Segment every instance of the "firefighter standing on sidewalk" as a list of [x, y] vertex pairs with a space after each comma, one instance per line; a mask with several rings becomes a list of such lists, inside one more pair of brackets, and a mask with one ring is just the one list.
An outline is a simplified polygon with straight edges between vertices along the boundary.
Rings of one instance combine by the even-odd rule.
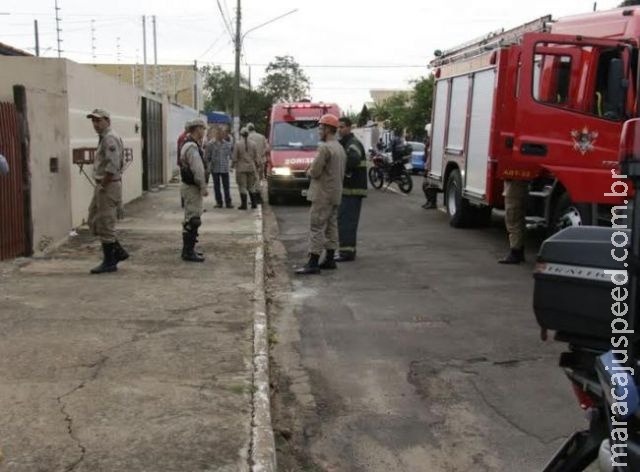
[[255, 127], [253, 123], [248, 123], [246, 127], [249, 132], [248, 138], [255, 144], [257, 148], [259, 161], [258, 170], [258, 177], [260, 181], [265, 179], [265, 166], [267, 159], [268, 148], [269, 149], [267, 140], [265, 136], [255, 131]]
[[[341, 200], [346, 158], [345, 151], [336, 138], [336, 133], [339, 126], [339, 120], [334, 114], [324, 114], [319, 121], [320, 142], [317, 153], [307, 172], [310, 182], [307, 199], [311, 201], [310, 222], [309, 259], [304, 266], [296, 270], [296, 274], [318, 274], [321, 269], [336, 269], [336, 264], [334, 258], [338, 243], [338, 209]], [[319, 259], [323, 249], [327, 249], [324, 263], [319, 265]]]
[[354, 261], [356, 254], [357, 232], [361, 210], [362, 200], [367, 194], [367, 166], [365, 149], [360, 141], [351, 132], [352, 121], [347, 117], [341, 117], [339, 121], [339, 129], [340, 143], [344, 148], [346, 156], [345, 174], [343, 184], [342, 196], [338, 216], [339, 242], [339, 254], [335, 260], [339, 262]]
[[195, 251], [195, 245], [197, 241], [198, 229], [201, 225], [201, 217], [203, 210], [203, 197], [208, 195], [206, 179], [206, 167], [204, 163], [203, 151], [200, 145], [206, 130], [206, 123], [201, 119], [195, 119], [187, 122], [185, 126], [188, 130], [188, 134], [181, 149], [180, 158], [180, 173], [182, 182], [181, 195], [184, 202], [183, 241], [182, 260], [192, 262], [204, 262], [204, 257]]
[[524, 261], [524, 241], [526, 226], [526, 202], [529, 182], [525, 180], [504, 180], [505, 223], [508, 235], [510, 247], [509, 253], [503, 258], [497, 261], [502, 264], [518, 264]]
[[121, 181], [124, 162], [124, 147], [121, 138], [111, 130], [111, 121], [109, 112], [103, 109], [95, 109], [89, 114], [85, 116], [92, 121], [93, 128], [99, 136], [99, 141], [93, 165], [93, 176], [95, 183], [94, 194], [89, 207], [88, 224], [93, 234], [101, 239], [103, 254], [103, 263], [90, 270], [92, 274], [104, 273], [117, 271], [117, 264], [127, 259], [129, 255], [120, 244], [116, 237], [115, 225], [117, 219], [118, 209], [122, 203], [122, 185]]
[[238, 209], [247, 210], [247, 193], [251, 201], [251, 208], [255, 209], [257, 207], [258, 199], [256, 192], [258, 181], [258, 170], [257, 168], [259, 161], [258, 151], [256, 145], [248, 138], [249, 132], [247, 128], [243, 127], [240, 131], [240, 137], [233, 147], [232, 162], [231, 168], [236, 171], [236, 180], [241, 200], [241, 204]]

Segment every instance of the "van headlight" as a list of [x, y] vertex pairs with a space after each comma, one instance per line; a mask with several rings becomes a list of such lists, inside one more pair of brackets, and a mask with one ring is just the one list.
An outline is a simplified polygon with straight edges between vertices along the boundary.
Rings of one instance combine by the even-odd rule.
[[292, 175], [291, 168], [289, 167], [273, 167], [271, 171], [272, 175], [281, 176], [290, 176]]

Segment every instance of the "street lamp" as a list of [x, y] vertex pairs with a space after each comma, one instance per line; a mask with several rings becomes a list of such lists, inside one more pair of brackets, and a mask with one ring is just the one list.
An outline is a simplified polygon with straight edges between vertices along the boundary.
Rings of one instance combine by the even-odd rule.
[[298, 11], [298, 9], [294, 9], [271, 19], [248, 30], [243, 34], [241, 34], [241, 0], [237, 0], [236, 32], [235, 45], [235, 65], [234, 88], [234, 98], [233, 129], [235, 138], [238, 139], [239, 135], [240, 115], [240, 59], [243, 41], [247, 34], [282, 18]]

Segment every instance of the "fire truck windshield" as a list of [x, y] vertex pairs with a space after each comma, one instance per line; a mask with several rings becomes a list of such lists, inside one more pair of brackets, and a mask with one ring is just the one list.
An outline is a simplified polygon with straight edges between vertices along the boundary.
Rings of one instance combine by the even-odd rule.
[[317, 148], [319, 140], [318, 127], [318, 120], [279, 122], [274, 124], [271, 148], [276, 150], [281, 149], [313, 149]]

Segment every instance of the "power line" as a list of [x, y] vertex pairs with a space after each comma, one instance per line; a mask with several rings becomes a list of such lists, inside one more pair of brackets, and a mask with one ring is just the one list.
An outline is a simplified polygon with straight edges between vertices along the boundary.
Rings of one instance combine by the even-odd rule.
[[234, 34], [230, 25], [230, 21], [227, 18], [220, 2], [220, 0], [216, 0], [217, 5], [221, 15], [225, 27], [232, 40], [234, 40]]

